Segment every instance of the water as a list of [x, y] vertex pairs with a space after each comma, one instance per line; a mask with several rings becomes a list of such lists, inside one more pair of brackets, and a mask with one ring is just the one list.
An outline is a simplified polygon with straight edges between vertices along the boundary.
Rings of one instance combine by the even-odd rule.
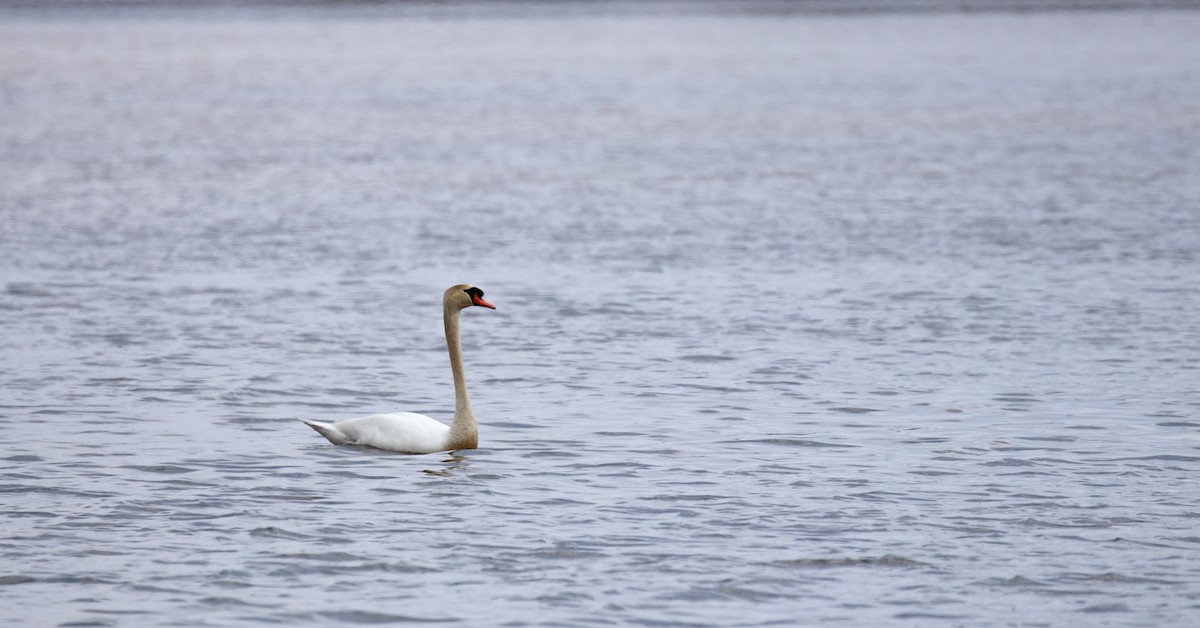
[[[384, 9], [8, 10], [0, 21], [0, 414], [5, 425], [0, 506], [0, 622], [36, 626], [459, 624], [464, 625], [632, 625], [1192, 626], [1200, 616], [1200, 377], [1200, 174], [1200, 14], [1190, 11], [860, 14], [544, 11], [528, 4], [507, 12]], [[405, 409], [448, 419], [454, 405], [438, 310], [442, 289], [461, 280], [477, 283], [500, 309], [463, 314], [467, 374], [481, 427], [480, 450], [417, 457], [330, 445], [293, 417], [332, 419]]]

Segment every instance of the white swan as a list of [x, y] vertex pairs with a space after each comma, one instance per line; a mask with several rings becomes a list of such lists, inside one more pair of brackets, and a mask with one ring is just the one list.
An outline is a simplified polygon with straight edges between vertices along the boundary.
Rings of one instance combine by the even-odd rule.
[[468, 284], [459, 284], [446, 290], [443, 301], [443, 312], [446, 338], [454, 380], [456, 403], [454, 419], [450, 426], [420, 414], [408, 412], [381, 414], [329, 423], [300, 419], [335, 444], [364, 445], [386, 450], [408, 453], [432, 453], [451, 450], [476, 448], [478, 443], [477, 424], [470, 405], [464, 374], [459, 325], [460, 312], [467, 307], [478, 306], [495, 309], [494, 305], [485, 300], [483, 291]]

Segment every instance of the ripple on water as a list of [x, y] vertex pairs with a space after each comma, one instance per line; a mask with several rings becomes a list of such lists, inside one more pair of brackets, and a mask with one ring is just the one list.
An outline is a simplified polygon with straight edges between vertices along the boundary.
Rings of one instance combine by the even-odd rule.
[[353, 610], [329, 611], [316, 614], [324, 620], [348, 624], [365, 624], [369, 625], [403, 623], [453, 623], [461, 620], [451, 617], [419, 617], [415, 616]]

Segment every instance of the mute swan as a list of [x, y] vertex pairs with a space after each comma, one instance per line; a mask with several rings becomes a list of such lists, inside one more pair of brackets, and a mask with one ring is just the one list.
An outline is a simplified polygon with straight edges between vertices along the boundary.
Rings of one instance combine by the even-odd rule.
[[335, 444], [365, 445], [381, 449], [407, 453], [432, 453], [450, 450], [475, 449], [478, 443], [477, 424], [470, 405], [463, 369], [463, 362], [459, 328], [460, 312], [468, 307], [477, 306], [495, 309], [494, 305], [485, 300], [483, 290], [468, 284], [459, 284], [446, 290], [443, 300], [443, 314], [446, 338], [454, 380], [456, 403], [453, 423], [449, 426], [423, 415], [409, 412], [381, 414], [329, 423], [300, 419]]

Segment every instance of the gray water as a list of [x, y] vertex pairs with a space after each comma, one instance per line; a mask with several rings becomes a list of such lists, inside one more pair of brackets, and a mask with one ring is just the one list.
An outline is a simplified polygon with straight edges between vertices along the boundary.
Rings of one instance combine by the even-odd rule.
[[[196, 626], [404, 624], [510, 625], [1193, 626], [1200, 622], [1200, 44], [1200, 11], [1161, 11], [803, 15], [547, 11], [531, 5], [506, 13], [353, 9], [10, 11], [0, 14], [0, 461], [0, 623], [18, 626]], [[440, 320], [440, 292], [460, 280], [479, 284], [499, 309], [463, 313], [467, 374], [481, 429], [481, 449], [417, 457], [329, 444], [294, 418], [336, 419], [406, 409], [449, 420], [454, 403]]]

